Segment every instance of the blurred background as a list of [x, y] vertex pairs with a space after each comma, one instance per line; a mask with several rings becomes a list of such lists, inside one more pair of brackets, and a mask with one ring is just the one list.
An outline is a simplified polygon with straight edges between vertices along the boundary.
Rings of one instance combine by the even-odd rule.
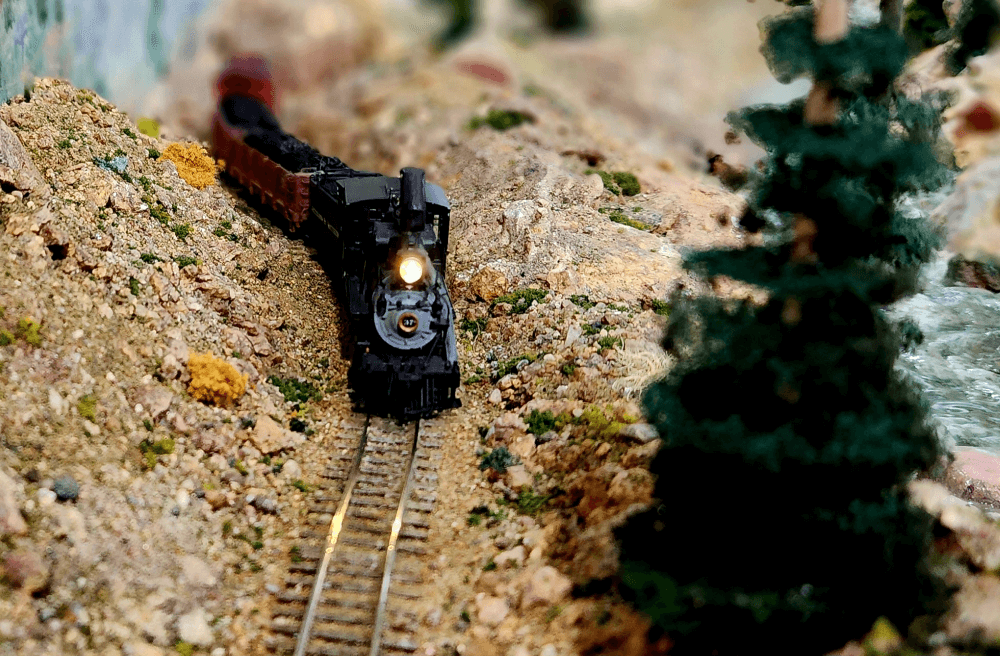
[[0, 101], [22, 92], [36, 75], [60, 76], [100, 94], [137, 118], [147, 116], [159, 121], [166, 136], [205, 139], [213, 102], [212, 87], [216, 75], [234, 52], [257, 51], [270, 59], [281, 94], [280, 116], [291, 131], [320, 140], [320, 150], [346, 146], [356, 156], [366, 157], [353, 146], [322, 135], [332, 130], [326, 124], [368, 111], [350, 89], [401, 70], [459, 70], [495, 83], [488, 92], [492, 100], [543, 90], [602, 124], [608, 134], [634, 143], [650, 155], [703, 169], [705, 151], [725, 149], [729, 161], [747, 160], [756, 154], [723, 143], [725, 112], [754, 101], [783, 101], [805, 92], [805, 84], [779, 85], [768, 73], [760, 53], [757, 21], [784, 8], [773, 0], [585, 0], [581, 2], [506, 0], [472, 3], [435, 0], [6, 0], [0, 6]]

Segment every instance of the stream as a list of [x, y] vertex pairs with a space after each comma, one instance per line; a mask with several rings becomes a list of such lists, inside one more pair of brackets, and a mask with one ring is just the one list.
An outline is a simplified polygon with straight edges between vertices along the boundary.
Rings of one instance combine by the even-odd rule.
[[886, 313], [895, 321], [908, 317], [924, 332], [924, 342], [899, 357], [897, 368], [913, 378], [922, 391], [943, 444], [947, 447], [973, 446], [1000, 456], [1000, 304], [1000, 296], [987, 290], [943, 285], [948, 260], [952, 254], [943, 252], [923, 269], [926, 285], [923, 292], [895, 303]]

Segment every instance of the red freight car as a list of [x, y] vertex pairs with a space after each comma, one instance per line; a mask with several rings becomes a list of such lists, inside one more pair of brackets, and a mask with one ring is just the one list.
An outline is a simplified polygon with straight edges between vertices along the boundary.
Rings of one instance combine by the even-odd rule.
[[[307, 219], [310, 206], [310, 173], [292, 173], [244, 142], [248, 130], [238, 128], [230, 121], [226, 120], [225, 111], [221, 109], [214, 114], [212, 131], [214, 156], [224, 161], [225, 171], [265, 204], [279, 212], [288, 220], [289, 229], [293, 231]], [[250, 97], [261, 101], [273, 112], [275, 104], [274, 88], [263, 59], [251, 56], [235, 58], [218, 80], [218, 91], [220, 99], [232, 94]]]

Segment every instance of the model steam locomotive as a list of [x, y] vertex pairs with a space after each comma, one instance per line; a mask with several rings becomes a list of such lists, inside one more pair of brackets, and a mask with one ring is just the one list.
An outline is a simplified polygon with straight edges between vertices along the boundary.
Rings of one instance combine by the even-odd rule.
[[451, 207], [441, 187], [427, 182], [421, 169], [404, 168], [398, 178], [352, 169], [337, 158], [325, 156], [282, 130], [274, 116], [275, 90], [263, 60], [251, 56], [234, 59], [218, 81], [218, 107], [213, 122], [214, 155], [223, 161], [228, 174], [264, 203], [285, 216], [292, 231], [305, 226], [322, 237], [316, 247], [327, 250], [342, 281], [337, 284], [350, 319], [354, 355], [348, 379], [358, 403], [368, 412], [414, 418], [461, 405], [455, 394], [460, 381], [454, 325], [454, 312], [444, 281]]

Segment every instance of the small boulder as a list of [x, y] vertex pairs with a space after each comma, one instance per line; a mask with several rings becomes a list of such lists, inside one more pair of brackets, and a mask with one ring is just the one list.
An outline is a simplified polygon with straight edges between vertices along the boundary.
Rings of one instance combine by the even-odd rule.
[[548, 566], [542, 566], [532, 575], [525, 587], [522, 595], [521, 604], [522, 611], [539, 606], [549, 606], [559, 603], [568, 595], [572, 588], [572, 582], [554, 567]]
[[27, 533], [27, 525], [21, 514], [15, 496], [16, 482], [0, 470], [0, 537], [8, 535], [23, 535]]
[[532, 485], [533, 479], [531, 475], [526, 470], [525, 465], [510, 465], [504, 475], [504, 481], [507, 486], [514, 490], [518, 490], [523, 487]]
[[498, 568], [515, 567], [522, 567], [526, 557], [526, 549], [522, 546], [517, 546], [501, 553], [494, 558], [494, 562]]
[[659, 439], [658, 431], [652, 425], [645, 423], [634, 423], [625, 425], [619, 432], [620, 437], [640, 443], [644, 444]]
[[1000, 578], [991, 574], [981, 574], [967, 579], [953, 598], [952, 609], [946, 617], [944, 625], [945, 630], [951, 640], [961, 644], [975, 643], [980, 644], [994, 643], [1000, 639], [1000, 604], [995, 603], [1000, 596]]
[[70, 476], [64, 476], [54, 480], [53, 489], [59, 501], [74, 501], [78, 498], [80, 490], [79, 484]]
[[486, 265], [470, 278], [468, 285], [468, 290], [470, 295], [483, 301], [489, 302], [506, 293], [509, 287], [509, 282], [504, 274]]
[[197, 608], [179, 617], [177, 621], [177, 628], [178, 634], [181, 640], [188, 643], [199, 646], [208, 646], [212, 644], [214, 637], [210, 626], [207, 619], [205, 611], [200, 608]]
[[257, 418], [256, 425], [250, 436], [251, 441], [255, 447], [265, 454], [270, 454], [286, 449], [291, 449], [303, 443], [305, 439], [303, 435], [285, 429], [278, 425], [270, 416], [262, 415]]
[[44, 588], [49, 576], [49, 571], [39, 554], [37, 549], [32, 550], [26, 549], [19, 549], [8, 554], [4, 558], [4, 574], [7, 580], [13, 587], [23, 589], [28, 594]]
[[479, 621], [487, 626], [494, 627], [499, 625], [507, 616], [509, 612], [509, 607], [506, 601], [502, 598], [488, 595], [484, 593], [480, 593], [476, 595], [475, 601], [477, 609], [477, 617]]

